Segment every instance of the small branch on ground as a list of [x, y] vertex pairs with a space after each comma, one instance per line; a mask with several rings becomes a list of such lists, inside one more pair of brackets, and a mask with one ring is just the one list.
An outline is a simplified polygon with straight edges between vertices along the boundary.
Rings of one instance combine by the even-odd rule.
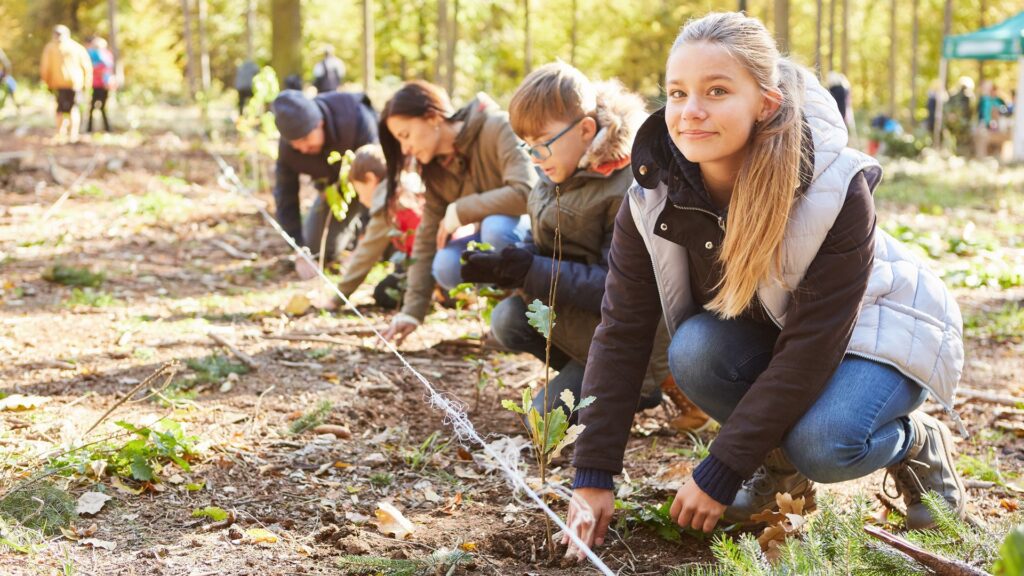
[[885, 530], [874, 526], [866, 525], [863, 528], [865, 532], [905, 554], [932, 571], [937, 576], [991, 576], [989, 573], [959, 561], [946, 558], [928, 551], [908, 541]]
[[208, 337], [227, 349], [244, 364], [254, 371], [259, 370], [260, 364], [254, 359], [243, 352], [231, 343], [221, 336], [213, 332], [208, 332]]

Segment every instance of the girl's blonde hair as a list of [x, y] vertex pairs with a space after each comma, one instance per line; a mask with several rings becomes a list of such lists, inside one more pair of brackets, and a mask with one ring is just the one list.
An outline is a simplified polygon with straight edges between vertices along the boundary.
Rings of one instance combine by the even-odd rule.
[[681, 45], [703, 42], [719, 45], [728, 51], [754, 78], [764, 93], [781, 94], [780, 105], [776, 112], [754, 125], [750, 138], [748, 153], [736, 180], [729, 205], [729, 221], [719, 258], [723, 265], [724, 273], [715, 296], [705, 307], [724, 318], [733, 318], [745, 311], [753, 299], [759, 283], [766, 279], [781, 282], [781, 248], [790, 212], [800, 180], [800, 165], [804, 135], [802, 109], [804, 86], [802, 71], [798, 66], [780, 55], [775, 41], [761, 22], [740, 13], [712, 13], [684, 25], [673, 45], [673, 51]]

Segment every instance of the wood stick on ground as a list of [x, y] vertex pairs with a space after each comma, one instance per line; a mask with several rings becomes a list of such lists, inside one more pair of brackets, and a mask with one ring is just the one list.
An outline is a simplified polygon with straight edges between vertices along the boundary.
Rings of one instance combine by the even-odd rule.
[[226, 348], [237, 358], [247, 366], [254, 371], [258, 370], [260, 366], [258, 362], [250, 356], [240, 350], [224, 338], [216, 333], [211, 332], [207, 335], [217, 343]]
[[356, 342], [352, 340], [347, 340], [325, 336], [312, 335], [292, 334], [282, 334], [280, 335], [264, 335], [262, 338], [272, 340], [294, 341], [303, 342], [301, 341], [324, 343], [346, 346], [350, 346], [354, 345], [361, 346], [361, 342]]
[[957, 391], [957, 395], [960, 400], [976, 400], [988, 403], [1011, 406], [1015, 406], [1024, 405], [1024, 398], [998, 394], [987, 391], [961, 388]]
[[243, 252], [231, 245], [219, 239], [213, 238], [215, 239], [211, 239], [211, 243], [219, 248], [233, 258], [243, 260], [255, 260], [258, 258], [257, 254], [250, 252]]
[[961, 561], [949, 559], [926, 550], [908, 541], [885, 530], [874, 526], [866, 525], [863, 528], [865, 532], [905, 554], [929, 569], [938, 576], [992, 576], [987, 572], [973, 567]]
[[168, 373], [167, 382], [174, 376], [182, 365], [174, 360], [163, 365], [135, 386], [119, 400], [113, 405], [80, 436], [84, 438], [111, 414], [115, 409], [129, 400], [134, 394], [148, 385], [158, 377], [163, 374]]

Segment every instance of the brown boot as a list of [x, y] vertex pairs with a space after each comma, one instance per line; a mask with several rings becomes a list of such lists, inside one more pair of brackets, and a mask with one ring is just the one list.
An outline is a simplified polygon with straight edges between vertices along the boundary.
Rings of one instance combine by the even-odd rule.
[[731, 505], [727, 508], [722, 517], [723, 521], [729, 524], [752, 524], [751, 516], [772, 508], [776, 505], [776, 493], [788, 493], [794, 498], [805, 498], [804, 513], [808, 513], [816, 509], [815, 493], [815, 483], [803, 475], [791, 464], [781, 449], [776, 448], [767, 455], [763, 464], [758, 468], [750, 479], [744, 482]]
[[921, 411], [915, 411], [908, 416], [914, 432], [913, 444], [903, 461], [887, 468], [887, 476], [892, 476], [898, 492], [897, 496], [901, 494], [907, 507], [906, 528], [914, 530], [927, 529], [935, 527], [935, 521], [928, 509], [922, 501], [922, 495], [929, 490], [941, 495], [961, 519], [965, 517], [966, 490], [954, 464], [952, 435], [944, 424]]
[[711, 422], [711, 418], [688, 398], [676, 384], [673, 376], [669, 375], [661, 384], [661, 391], [670, 398], [680, 412], [669, 424], [674, 429], [683, 432], [698, 432], [707, 428]]

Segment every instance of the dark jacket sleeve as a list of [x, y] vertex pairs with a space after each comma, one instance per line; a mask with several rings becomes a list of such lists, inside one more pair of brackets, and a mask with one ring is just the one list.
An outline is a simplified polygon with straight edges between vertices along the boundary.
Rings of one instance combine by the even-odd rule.
[[650, 256], [633, 220], [628, 199], [622, 202], [617, 216], [608, 259], [609, 264], [601, 310], [602, 318], [590, 348], [581, 397], [596, 396], [595, 403], [580, 412], [580, 421], [585, 427], [576, 444], [573, 461], [579, 473], [593, 469], [615, 474], [621, 472], [624, 453], [658, 324], [662, 317], [661, 303]]
[[[560, 264], [556, 264], [555, 270], [558, 276], [558, 283], [556, 287], [556, 302], [571, 303], [574, 307], [600, 315], [607, 273], [607, 257], [610, 246], [604, 246], [603, 251], [603, 262], [591, 265], [581, 262], [562, 260]], [[553, 258], [539, 255], [535, 255], [524, 281], [523, 290], [529, 297], [547, 301], [552, 273]]]
[[[787, 321], [776, 342], [771, 361], [725, 422], [710, 449], [710, 456], [699, 464], [693, 475], [698, 486], [721, 503], [731, 504], [742, 480], [750, 477], [771, 450], [780, 446], [785, 435], [816, 401], [844, 357], [858, 317], [872, 268], [874, 253], [874, 234], [876, 219], [872, 197], [865, 178], [859, 173], [851, 182], [844, 206], [794, 294], [787, 310]], [[730, 487], [725, 493], [720, 489], [724, 486]]]
[[280, 152], [275, 171], [275, 185], [273, 194], [276, 206], [276, 218], [281, 226], [299, 245], [303, 244], [299, 194], [299, 174], [290, 168], [281, 158]]

